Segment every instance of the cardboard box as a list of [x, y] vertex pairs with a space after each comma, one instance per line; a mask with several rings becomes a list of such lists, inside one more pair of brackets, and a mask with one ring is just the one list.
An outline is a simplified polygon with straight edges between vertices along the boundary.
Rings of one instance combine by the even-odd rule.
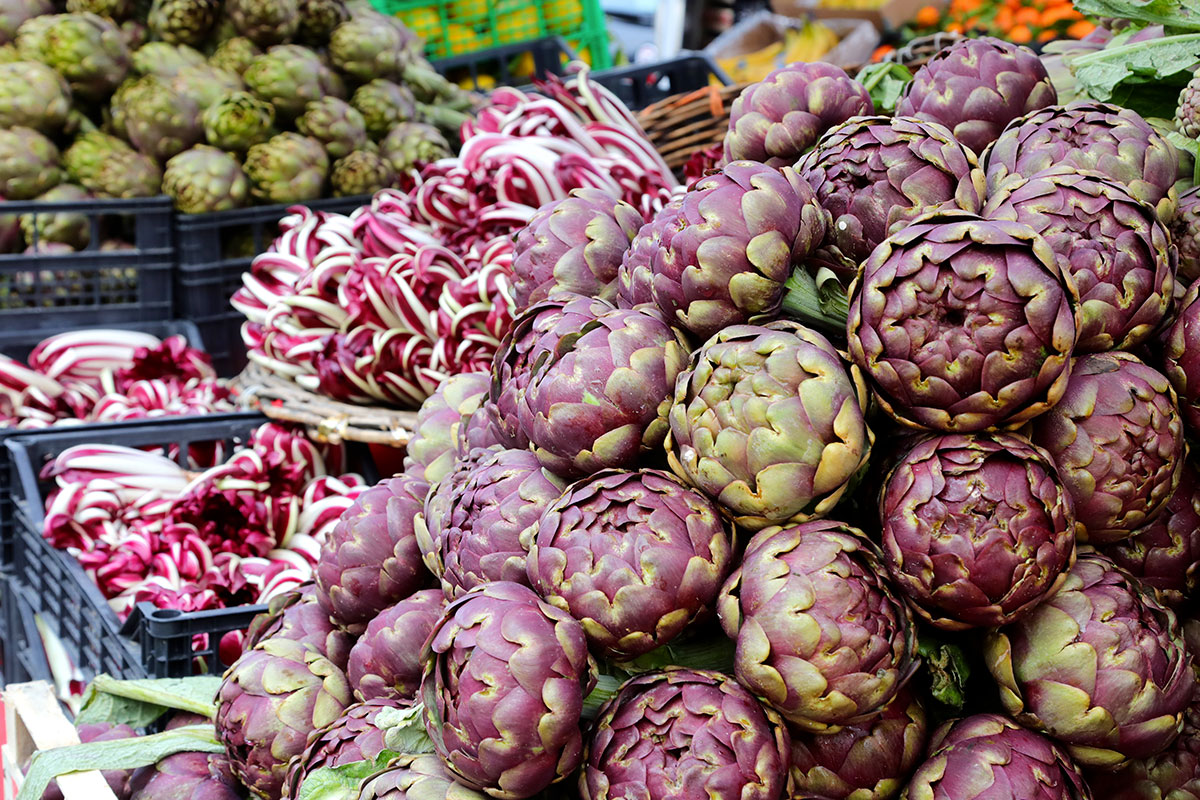
[[770, 0], [771, 9], [781, 15], [795, 17], [809, 16], [824, 21], [831, 19], [853, 19], [869, 21], [880, 30], [896, 30], [912, 20], [919, 9], [926, 5], [932, 5], [941, 8], [948, 4], [948, 0], [890, 0], [880, 7], [872, 9], [857, 9], [822, 6], [818, 0]]
[[[803, 27], [809, 21], [805, 18], [788, 17], [765, 10], [747, 16], [712, 41], [704, 51], [716, 60], [734, 58], [756, 52], [782, 40], [787, 29]], [[859, 19], [833, 18], [820, 20], [838, 35], [840, 42], [820, 60], [845, 68], [856, 67], [868, 62], [880, 40], [879, 31], [872, 23]]]

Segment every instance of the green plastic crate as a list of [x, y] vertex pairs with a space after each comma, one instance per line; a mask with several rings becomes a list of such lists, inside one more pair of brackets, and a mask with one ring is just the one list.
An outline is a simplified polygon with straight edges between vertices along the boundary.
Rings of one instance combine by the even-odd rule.
[[434, 0], [370, 0], [377, 10], [398, 17], [416, 33], [424, 38], [426, 53], [430, 59], [441, 59], [473, 53], [502, 45], [560, 35], [596, 69], [611, 67], [605, 21], [598, 0]]

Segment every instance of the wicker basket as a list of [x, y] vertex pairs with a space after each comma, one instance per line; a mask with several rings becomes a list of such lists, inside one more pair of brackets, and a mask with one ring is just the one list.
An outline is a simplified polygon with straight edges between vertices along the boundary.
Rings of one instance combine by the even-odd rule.
[[684, 94], [670, 97], [649, 106], [638, 113], [638, 119], [651, 142], [673, 170], [679, 171], [694, 153], [722, 143], [728, 127], [732, 102], [741, 92], [745, 84], [724, 86], [709, 86]]
[[959, 34], [948, 32], [939, 32], [934, 34], [918, 37], [911, 40], [902, 47], [887, 53], [883, 60], [902, 64], [908, 67], [913, 72], [926, 64], [931, 57], [941, 50], [953, 44], [963, 37]]
[[401, 447], [406, 446], [416, 421], [416, 411], [357, 405], [340, 402], [306, 391], [291, 381], [274, 375], [255, 365], [250, 365], [236, 380], [235, 387], [242, 403], [272, 419], [305, 425], [313, 440], [335, 444], [345, 441]]

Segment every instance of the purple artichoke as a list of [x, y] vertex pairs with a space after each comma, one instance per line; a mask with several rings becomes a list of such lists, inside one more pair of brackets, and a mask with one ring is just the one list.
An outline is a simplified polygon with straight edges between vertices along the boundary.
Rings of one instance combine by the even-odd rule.
[[1196, 187], [1179, 196], [1177, 212], [1170, 226], [1170, 239], [1176, 246], [1178, 253], [1177, 275], [1179, 280], [1189, 285], [1200, 278], [1200, 187]]
[[713, 800], [779, 800], [790, 797], [788, 775], [790, 738], [778, 714], [765, 707], [729, 676], [720, 673], [670, 667], [664, 671], [644, 674], [627, 681], [601, 708], [590, 738], [579, 788], [583, 800], [620, 800], [628, 797], [643, 800], [672, 800], [685, 797], [701, 797]]
[[610, 469], [573, 484], [541, 514], [528, 558], [529, 581], [542, 598], [582, 622], [592, 648], [611, 659], [632, 659], [672, 640], [695, 620], [709, 615], [732, 564], [731, 543], [715, 507], [706, 497], [680, 484], [671, 474], [654, 470], [631, 472]]
[[245, 791], [231, 772], [229, 760], [224, 755], [195, 752], [179, 752], [162, 759], [152, 766], [139, 769], [130, 782], [132, 800], [240, 800], [245, 797]]
[[253, 792], [266, 800], [279, 796], [284, 784], [290, 760], [304, 751], [309, 733], [332, 723], [340, 717], [351, 701], [351, 691], [344, 674], [330, 661], [302, 642], [286, 639], [267, 639], [251, 650], [246, 650], [226, 673], [217, 696], [216, 728], [236, 777]]
[[256, 616], [247, 630], [242, 650], [249, 650], [268, 639], [278, 638], [298, 641], [315, 648], [319, 654], [327, 658], [340, 669], [345, 669], [354, 640], [352, 635], [334, 625], [324, 607], [320, 604], [316, 587], [312, 582], [307, 582], [294, 590], [272, 598], [268, 606], [268, 611]]
[[508, 581], [527, 584], [526, 561], [533, 531], [531, 527], [547, 507], [560, 496], [566, 483], [543, 467], [535, 454], [524, 450], [477, 451], [471, 454], [477, 458], [462, 461], [429, 495], [422, 518], [417, 522], [417, 536], [426, 564], [440, 579], [447, 598], [452, 599], [488, 581]]
[[925, 711], [917, 697], [905, 689], [874, 718], [858, 725], [847, 726], [835, 733], [794, 732], [792, 736], [791, 775], [794, 787], [792, 797], [809, 797], [821, 800], [888, 800], [896, 795], [924, 755], [928, 733]]
[[[607, 468], [633, 467], [645, 453], [659, 450], [667, 429], [666, 415], [676, 378], [686, 365], [688, 349], [681, 335], [656, 314], [620, 309], [602, 311], [590, 317], [572, 313], [579, 304], [593, 313], [603, 308], [596, 301], [580, 300], [569, 302], [559, 323], [542, 339], [524, 391], [518, 395], [518, 422], [543, 466], [563, 477], [582, 477]], [[539, 313], [542, 306], [535, 306], [526, 313]], [[576, 316], [585, 316], [578, 326]]]
[[350, 652], [347, 676], [358, 700], [367, 701], [382, 697], [399, 700], [414, 700], [419, 688], [422, 671], [420, 652], [430, 633], [441, 618], [445, 607], [445, 596], [439, 588], [419, 591], [382, 612], [371, 621]]
[[1155, 519], [1177, 488], [1184, 455], [1183, 423], [1168, 378], [1125, 352], [1087, 355], [1076, 359], [1067, 388], [1058, 404], [1034, 422], [1031, 440], [1053, 454], [1063, 485], [1072, 498], [1085, 541], [1102, 544], [1126, 538]]
[[343, 626], [356, 626], [365, 624], [385, 608], [428, 584], [429, 576], [423, 565], [414, 528], [414, 518], [422, 509], [428, 487], [425, 481], [405, 473], [398, 477], [385, 480], [363, 492], [343, 514], [324, 542], [315, 572], [321, 606]]
[[952, 630], [1003, 625], [1021, 617], [1062, 585], [1075, 554], [1076, 525], [1073, 503], [1061, 484], [1051, 456], [1024, 438], [1008, 434], [973, 436], [950, 434], [928, 438], [906, 453], [885, 481], [880, 503], [884, 559], [895, 584], [911, 601], [918, 613], [937, 627]]
[[977, 154], [982, 154], [1012, 120], [1057, 103], [1057, 93], [1039, 57], [1030, 50], [992, 37], [961, 39], [938, 52], [916, 72], [896, 107], [896, 116], [912, 117], [945, 125], [957, 140]]
[[1172, 607], [1180, 606], [1193, 592], [1200, 577], [1200, 476], [1190, 462], [1185, 462], [1182, 468], [1179, 485], [1156, 519], [1130, 537], [1102, 549], [1116, 564], [1130, 572], [1146, 586], [1155, 590], [1161, 602]]
[[1165, 223], [1173, 218], [1175, 201], [1172, 188], [1177, 178], [1178, 156], [1176, 150], [1137, 113], [1127, 108], [1091, 101], [1078, 101], [1062, 106], [1052, 106], [1011, 122], [983, 157], [989, 191], [994, 191], [1014, 175], [1028, 178], [1055, 165], [1063, 165], [1096, 172], [1125, 186], [1131, 195], [1155, 208]]
[[1075, 320], [1077, 295], [1074, 285], [1062, 274], [1046, 241], [1025, 225], [1004, 221], [990, 221], [963, 213], [931, 215], [897, 233], [871, 254], [852, 293], [847, 331], [850, 357], [872, 379], [880, 405], [904, 425], [965, 434], [995, 427], [1015, 428], [1057, 403], [1066, 388], [1076, 336]]
[[439, 384], [438, 389], [422, 403], [412, 434], [406, 447], [404, 466], [407, 474], [421, 478], [431, 485], [441, 480], [452, 469], [457, 453], [456, 449], [459, 438], [459, 430], [464, 420], [479, 408], [489, 389], [490, 377], [485, 373], [461, 373], [447, 378]]
[[617, 305], [623, 308], [657, 308], [653, 290], [654, 263], [668, 229], [673, 224], [679, 222], [684, 196], [680, 195], [670, 200], [652, 219], [641, 227], [635, 236], [630, 247], [624, 254], [617, 278]]
[[1022, 728], [1002, 716], [994, 714], [978, 714], [944, 724], [935, 734], [931, 743], [931, 755], [917, 770], [902, 795], [902, 800], [1090, 800], [1091, 796], [1082, 776], [1067, 754], [1045, 736]]
[[458, 781], [502, 800], [523, 800], [568, 777], [582, 762], [583, 739], [580, 724], [584, 697], [595, 683], [595, 665], [589, 655], [582, 625], [565, 613], [543, 602], [527, 587], [509, 582], [485, 584], [451, 604], [432, 634], [422, 656], [425, 666], [421, 689], [427, 731], [445, 765]]
[[916, 631], [908, 610], [887, 585], [877, 549], [859, 530], [835, 521], [821, 520], [784, 528], [767, 528], [750, 539], [742, 562], [723, 587], [717, 608], [725, 633], [736, 640], [735, 673], [739, 681], [802, 730], [821, 732], [868, 721], [893, 700], [919, 665], [916, 653]]
[[941, 125], [910, 118], [862, 117], [851, 120], [827, 133], [810, 153], [796, 164], [796, 170], [814, 189], [818, 201], [827, 214], [827, 238], [810, 261], [831, 268], [846, 287], [854, 279], [861, 264], [883, 240], [920, 215], [937, 208], [950, 207], [978, 213], [985, 198], [985, 180], [976, 158]]
[[1167, 331], [1163, 348], [1163, 363], [1164, 371], [1176, 393], [1179, 406], [1189, 427], [1194, 431], [1200, 431], [1200, 282], [1190, 288], [1180, 302], [1177, 317]]
[[402, 755], [390, 762], [386, 769], [367, 779], [362, 783], [355, 800], [485, 800], [486, 796], [455, 781], [445, 769], [437, 755], [424, 755]]
[[834, 508], [867, 461], [874, 438], [865, 421], [866, 389], [857, 372], [848, 372], [837, 351], [823, 336], [796, 323], [778, 322], [764, 327], [735, 325], [721, 332], [693, 354], [691, 369], [679, 378], [669, 416], [668, 457], [673, 471], [714, 499], [739, 526], [753, 530], [825, 515]]
[[517, 309], [522, 310], [549, 297], [557, 291], [612, 300], [615, 296], [615, 281], [623, 256], [644, 220], [637, 209], [599, 189], [581, 188], [571, 191], [567, 197], [542, 206], [515, 236], [513, 258], [513, 292]]
[[1130, 349], [1146, 341], [1160, 325], [1173, 300], [1175, 260], [1168, 233], [1151, 208], [1130, 195], [1121, 185], [1096, 174], [1065, 166], [1053, 168], [1025, 180], [1014, 178], [990, 196], [982, 216], [1025, 223], [1045, 238], [1056, 255], [1061, 272], [1071, 277], [1081, 295], [1076, 350], [1081, 353], [1117, 349]]
[[[776, 316], [784, 297], [784, 286], [795, 266], [801, 264], [826, 235], [826, 222], [811, 187], [789, 167], [778, 169], [746, 161], [735, 161], [694, 184], [678, 205], [667, 205], [643, 232], [660, 243], [652, 253], [635, 240], [623, 270], [637, 272], [642, 267], [632, 260], [632, 253], [650, 253], [649, 288], [651, 297], [666, 319], [704, 340], [726, 327], [760, 317]], [[622, 305], [634, 306], [634, 295], [625, 297]], [[632, 276], [621, 285], [634, 285]]]
[[1144, 760], [1131, 762], [1127, 767], [1115, 773], [1097, 773], [1091, 783], [1096, 800], [1193, 800], [1200, 797], [1200, 706], [1193, 704], [1185, 713], [1182, 732], [1168, 748], [1159, 754]]
[[874, 106], [867, 90], [838, 66], [821, 62], [811, 63], [797, 62], [770, 72], [764, 79], [746, 87], [732, 104], [728, 130], [724, 139], [724, 161], [748, 160], [776, 167], [790, 166], [815, 144], [823, 133], [853, 117], [875, 114]]
[[[137, 731], [125, 724], [114, 724], [105, 722], [82, 724], [76, 728], [81, 743], [121, 740], [138, 736]], [[132, 770], [103, 770], [102, 775], [109, 787], [119, 800], [129, 800], [132, 791], [131, 780]], [[56, 780], [51, 780], [42, 796], [42, 800], [63, 800], [63, 795]]]
[[985, 650], [988, 668], [1000, 686], [1002, 703], [1009, 714], [1026, 727], [1044, 732], [1063, 743], [1079, 764], [1115, 770], [1131, 759], [1148, 759], [1168, 747], [1180, 731], [1183, 713], [1192, 696], [1197, 680], [1175, 616], [1103, 555], [1081, 551], [1062, 589], [1020, 620], [989, 634]]
[[309, 735], [307, 746], [303, 753], [292, 760], [288, 771], [285, 798], [298, 798], [300, 789], [307, 777], [317, 769], [341, 766], [360, 761], [375, 761], [387, 749], [384, 739], [384, 730], [377, 726], [375, 719], [381, 711], [401, 708], [400, 704], [392, 700], [383, 698], [357, 703], [346, 708], [342, 716], [326, 727], [315, 730]]

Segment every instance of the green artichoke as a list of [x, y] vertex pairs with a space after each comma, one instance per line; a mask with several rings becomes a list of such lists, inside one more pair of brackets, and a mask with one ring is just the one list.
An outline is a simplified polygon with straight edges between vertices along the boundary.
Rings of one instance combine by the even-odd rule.
[[912, 117], [945, 125], [957, 140], [977, 154], [982, 154], [1010, 122], [1027, 114], [1057, 103], [1057, 93], [1038, 55], [1026, 48], [989, 36], [978, 38], [963, 38], [942, 49], [914, 74], [895, 110], [896, 116]]
[[811, 733], [797, 730], [792, 733], [791, 758], [792, 797], [811, 797], [826, 800], [888, 800], [895, 797], [924, 755], [928, 733], [925, 711], [917, 697], [906, 688], [874, 718], [861, 724], [848, 726], [835, 733]]
[[207, 144], [235, 153], [245, 153], [251, 146], [267, 141], [271, 136], [275, 116], [274, 109], [270, 104], [260, 100], [248, 92], [241, 91], [229, 94], [206, 108], [202, 116]]
[[39, 132], [25, 127], [0, 128], [0, 196], [8, 200], [30, 200], [42, 194], [60, 183], [63, 175], [59, 165], [59, 151], [52, 141]]
[[247, 200], [249, 187], [246, 175], [235, 157], [219, 149], [205, 145], [198, 145], [167, 160], [163, 176], [163, 192], [172, 198], [178, 211], [189, 214], [204, 213], [241, 207]]
[[470, 415], [476, 411], [487, 397], [491, 383], [490, 376], [485, 373], [462, 373], [445, 378], [435, 391], [421, 404], [405, 453], [404, 468], [407, 475], [435, 484], [441, 481], [455, 466], [460, 427]]
[[1080, 765], [1115, 769], [1134, 759], [1150, 758], [1166, 749], [1179, 733], [1197, 681], [1174, 614], [1139, 586], [1134, 579], [1100, 554], [1081, 552], [1062, 589], [1020, 620], [988, 635], [985, 651], [988, 668], [1001, 687], [1001, 699], [1006, 711], [1025, 727], [1041, 731], [1062, 743]]
[[170, 78], [176, 75], [182, 68], [206, 64], [205, 56], [199, 51], [184, 44], [172, 44], [160, 41], [146, 43], [132, 54], [132, 70], [139, 75], [154, 75], [161, 78]]
[[1038, 174], [1029, 180], [1014, 178], [989, 197], [982, 216], [1027, 224], [1046, 239], [1058, 259], [1060, 270], [1071, 277], [1080, 294], [1076, 353], [1116, 349], [1129, 350], [1151, 338], [1173, 302], [1175, 269], [1170, 237], [1152, 209], [1130, 195], [1119, 183], [1071, 166], [1059, 166]]
[[579, 788], [582, 800], [615, 800], [637, 796], [643, 800], [670, 800], [683, 797], [707, 798], [711, 800], [783, 800], [792, 796], [788, 780], [789, 736], [778, 715], [761, 704], [733, 679], [722, 673], [670, 667], [662, 671], [643, 674], [628, 681], [601, 708], [587, 746]]
[[[20, 224], [26, 243], [32, 246], [55, 243], [67, 245], [74, 250], [83, 250], [90, 242], [91, 219], [82, 210], [71, 211], [43, 212], [19, 215]], [[93, 197], [82, 187], [72, 184], [59, 184], [36, 198], [38, 202], [52, 203], [56, 202], [83, 203]]]
[[298, 0], [225, 0], [225, 10], [238, 33], [260, 47], [266, 47], [291, 41], [298, 29], [300, 21]]
[[1178, 156], [1176, 149], [1134, 111], [1114, 105], [1089, 101], [1078, 101], [1034, 112], [1010, 123], [985, 156], [984, 162], [989, 190], [994, 191], [1015, 174], [1028, 178], [1056, 164], [1096, 172], [1125, 186], [1131, 195], [1155, 208], [1164, 224], [1173, 218], [1176, 198], [1173, 186], [1177, 178]]
[[1114, 352], [1076, 358], [1066, 390], [1058, 404], [1034, 422], [1032, 440], [1053, 454], [1063, 484], [1073, 500], [1083, 540], [1099, 544], [1125, 539], [1157, 517], [1176, 489], [1183, 466], [1184, 448], [1183, 422], [1168, 378], [1128, 353]]
[[302, 785], [314, 771], [324, 768], [333, 768], [363, 761], [375, 762], [387, 748], [384, 741], [384, 730], [377, 725], [376, 718], [381, 712], [400, 708], [398, 704], [390, 700], [375, 700], [350, 705], [337, 720], [323, 728], [315, 730], [310, 734], [307, 746], [303, 753], [292, 760], [286, 780], [284, 798], [299, 798]]
[[69, 13], [92, 13], [119, 23], [133, 15], [135, 8], [134, 0], [67, 0], [66, 9]]
[[343, 97], [345, 92], [338, 78], [312, 50], [296, 45], [277, 45], [253, 59], [242, 74], [247, 87], [260, 99], [273, 105], [279, 117], [290, 120], [300, 117], [308, 103], [328, 96]]
[[53, 13], [54, 7], [52, 0], [4, 0], [0, 5], [0, 45], [7, 45], [14, 41], [18, 30], [23, 23], [32, 18], [47, 16]]
[[139, 800], [240, 800], [244, 795], [244, 791], [232, 772], [229, 760], [224, 755], [195, 752], [179, 752], [162, 759], [152, 766], [139, 769], [130, 780], [130, 797]]
[[891, 578], [920, 615], [942, 629], [960, 630], [972, 627], [993, 627], [1017, 620], [1060, 587], [1074, 558], [1076, 531], [1074, 507], [1050, 455], [1022, 437], [1006, 434], [971, 436], [955, 434], [926, 438], [906, 453], [885, 480], [880, 500], [883, 552]]
[[333, 31], [340, 25], [350, 19], [350, 15], [343, 0], [299, 0], [299, 16], [300, 20], [297, 37], [300, 42], [315, 47], [323, 47], [328, 45]]
[[874, 437], [865, 420], [866, 388], [857, 371], [848, 371], [835, 348], [819, 334], [795, 323], [780, 322], [765, 326], [733, 326], [721, 331], [693, 354], [690, 370], [679, 377], [669, 414], [668, 457], [672, 469], [687, 482], [709, 495], [738, 526], [751, 530], [827, 515], [837, 504], [867, 463]]
[[1178, 106], [1174, 120], [1176, 128], [1182, 135], [1190, 139], [1200, 138], [1200, 74], [1193, 77], [1178, 97]]
[[374, 79], [356, 89], [351, 99], [351, 104], [362, 116], [368, 133], [373, 140], [383, 139], [398, 124], [412, 120], [416, 115], [415, 101], [410, 90], [406, 87], [384, 79]]
[[360, 787], [357, 800], [485, 800], [486, 796], [467, 787], [453, 779], [437, 756], [431, 755], [403, 755], [390, 762], [385, 770], [365, 780]]
[[271, 598], [267, 611], [256, 615], [247, 629], [242, 650], [249, 650], [270, 639], [286, 639], [300, 642], [313, 649], [340, 669], [345, 670], [355, 640], [353, 635], [333, 623], [320, 602], [316, 585], [309, 580], [292, 590]]
[[446, 139], [436, 127], [421, 122], [402, 122], [395, 125], [379, 143], [380, 150], [387, 157], [398, 174], [403, 174], [418, 170], [426, 164], [449, 157], [453, 154], [450, 146]]
[[309, 732], [329, 725], [339, 718], [351, 701], [351, 693], [344, 674], [330, 661], [302, 642], [286, 639], [267, 639], [244, 653], [227, 671], [217, 695], [216, 728], [236, 777], [256, 795], [266, 800], [279, 797], [291, 758], [304, 752]]
[[946, 723], [936, 732], [930, 745], [931, 755], [917, 770], [901, 796], [901, 800], [1059, 800], [1087, 800], [1091, 795], [1083, 777], [1068, 755], [1046, 737], [1022, 728], [998, 714], [978, 714]]
[[573, 484], [545, 508], [531, 533], [527, 569], [529, 582], [545, 601], [581, 620], [593, 651], [615, 660], [633, 659], [673, 640], [694, 621], [711, 616], [721, 586], [732, 566], [732, 546], [717, 510], [706, 497], [682, 485], [670, 474], [655, 470], [632, 472], [608, 469]]
[[130, 53], [120, 30], [112, 21], [91, 13], [52, 15], [29, 20], [17, 31], [16, 44], [23, 60], [39, 61], [55, 69], [68, 83], [74, 95], [88, 101], [99, 101], [109, 94], [125, 78], [130, 66]]
[[335, 97], [328, 97], [308, 103], [303, 115], [296, 120], [297, 131], [323, 143], [331, 158], [340, 159], [368, 145], [369, 141], [364, 120], [361, 114], [346, 101]]
[[877, 548], [858, 530], [838, 521], [820, 520], [784, 528], [774, 527], [761, 530], [750, 540], [741, 564], [722, 588], [717, 611], [726, 634], [737, 641], [735, 672], [738, 680], [801, 730], [833, 733], [843, 726], [865, 722], [877, 716], [898, 694], [920, 664], [916, 651], [916, 629], [908, 610], [887, 585]]
[[529, 588], [510, 582], [494, 582], [479, 587], [449, 605], [424, 647], [422, 658], [425, 665], [421, 687], [426, 729], [442, 761], [457, 781], [501, 800], [523, 800], [569, 777], [582, 761], [583, 737], [580, 724], [584, 698], [596, 682], [595, 664], [588, 653], [583, 627], [569, 615], [541, 601]]
[[261, 54], [259, 48], [246, 37], [234, 37], [229, 39], [222, 41], [208, 58], [208, 63], [217, 68], [240, 75], [242, 75], [255, 57]]
[[405, 68], [420, 56], [420, 40], [393, 17], [377, 13], [365, 13], [347, 20], [333, 29], [329, 41], [329, 53], [334, 66], [363, 84], [376, 78], [400, 82], [404, 77]]
[[1178, 304], [1178, 316], [1168, 329], [1163, 344], [1163, 368], [1177, 395], [1177, 401], [1187, 424], [1192, 431], [1200, 431], [1200, 284], [1193, 284]]
[[447, 601], [441, 589], [422, 589], [382, 611], [370, 621], [350, 653], [347, 674], [355, 695], [360, 700], [386, 698], [399, 701], [410, 701], [416, 698], [422, 675], [421, 648], [442, 616]]
[[1177, 278], [1185, 285], [1190, 285], [1200, 278], [1200, 187], [1196, 187], [1180, 195], [1176, 215], [1169, 228], [1171, 241], [1176, 246], [1178, 253]]
[[967, 434], [991, 428], [1015, 428], [1051, 408], [1066, 390], [1076, 338], [1077, 287], [1063, 275], [1047, 242], [1026, 225], [959, 213], [930, 214], [893, 235], [872, 253], [852, 291], [847, 331], [850, 358], [871, 378], [881, 407], [904, 425]]
[[796, 164], [796, 171], [814, 188], [818, 202], [827, 214], [826, 239], [810, 259], [810, 272], [820, 267], [831, 269], [845, 287], [857, 276], [859, 266], [883, 240], [917, 217], [937, 208], [959, 208], [976, 213], [982, 208], [985, 195], [985, 182], [974, 155], [940, 125], [910, 118], [864, 117], [853, 119], [829, 131], [808, 154]]
[[131, 148], [122, 140], [99, 131], [90, 131], [78, 137], [63, 155], [62, 163], [70, 178], [83, 186], [98, 197], [130, 198], [156, 196], [162, 192], [162, 171], [154, 159]]
[[724, 162], [748, 160], [776, 167], [791, 166], [809, 150], [826, 131], [854, 117], [872, 115], [876, 111], [867, 90], [837, 66], [823, 62], [810, 63], [798, 62], [774, 70], [761, 80], [746, 87], [732, 103], [728, 130], [723, 143]]
[[70, 180], [91, 189], [98, 173], [105, 162], [121, 153], [137, 152], [120, 138], [96, 130], [84, 133], [77, 137], [62, 155], [61, 163]]
[[168, 82], [154, 76], [145, 76], [113, 99], [120, 106], [114, 109], [114, 116], [118, 116], [130, 142], [140, 151], [161, 161], [165, 161], [198, 143], [203, 137], [203, 129], [200, 122], [198, 106], [191, 98], [177, 91]]
[[380, 190], [393, 187], [397, 184], [397, 176], [390, 163], [378, 153], [370, 150], [356, 150], [335, 162], [330, 173], [330, 183], [334, 197], [347, 197], [372, 194]]
[[154, 0], [150, 10], [147, 22], [149, 28], [159, 39], [174, 44], [199, 45], [205, 40], [217, 21], [220, 10], [220, 0]]
[[324, 148], [314, 139], [288, 132], [276, 135], [266, 142], [254, 145], [247, 152], [244, 169], [251, 182], [250, 190], [253, 197], [268, 203], [288, 204], [321, 198], [329, 165]]
[[245, 87], [240, 77], [235, 73], [225, 71], [205, 63], [199, 65], [184, 67], [169, 81], [172, 88], [181, 94], [190, 98], [201, 112], [233, 93], [242, 91]]
[[24, 127], [34, 129], [53, 136], [63, 129], [71, 108], [71, 91], [65, 80], [53, 69], [39, 62], [20, 61], [0, 65], [0, 128]]

